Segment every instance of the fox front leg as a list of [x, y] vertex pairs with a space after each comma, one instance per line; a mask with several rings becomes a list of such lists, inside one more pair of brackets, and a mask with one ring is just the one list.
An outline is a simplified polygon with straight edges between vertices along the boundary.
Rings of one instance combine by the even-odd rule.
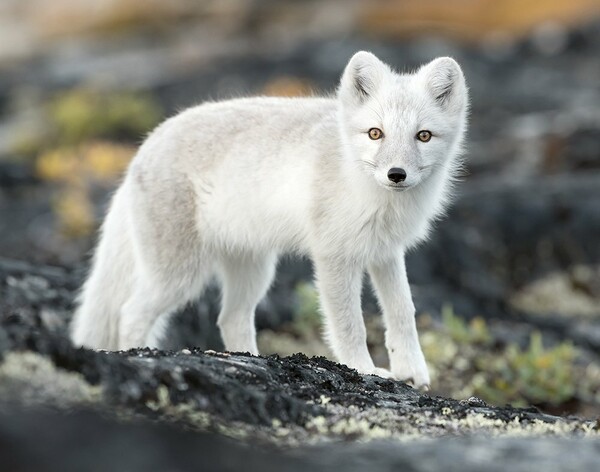
[[325, 317], [326, 339], [338, 361], [364, 374], [375, 374], [386, 378], [393, 377], [391, 373], [385, 369], [375, 367], [367, 347], [366, 330], [362, 314], [361, 303], [361, 294], [363, 269], [339, 258], [318, 258], [314, 261], [317, 287], [319, 292], [321, 308]]
[[390, 361], [390, 369], [395, 379], [410, 381], [417, 387], [428, 387], [430, 383], [429, 373], [419, 341], [415, 320], [415, 308], [413, 303], [405, 267], [404, 253], [402, 252], [396, 256], [370, 265], [369, 272], [382, 309], [386, 328], [385, 339]]

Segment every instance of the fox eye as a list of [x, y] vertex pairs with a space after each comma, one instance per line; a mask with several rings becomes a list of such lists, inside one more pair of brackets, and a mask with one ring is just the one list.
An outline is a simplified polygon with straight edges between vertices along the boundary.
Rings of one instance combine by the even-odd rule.
[[378, 140], [382, 138], [383, 136], [383, 131], [378, 128], [371, 128], [370, 130], [369, 128], [368, 134], [371, 140]]
[[422, 130], [418, 132], [416, 137], [417, 137], [418, 140], [425, 143], [431, 140], [432, 134], [430, 131], [426, 130]]

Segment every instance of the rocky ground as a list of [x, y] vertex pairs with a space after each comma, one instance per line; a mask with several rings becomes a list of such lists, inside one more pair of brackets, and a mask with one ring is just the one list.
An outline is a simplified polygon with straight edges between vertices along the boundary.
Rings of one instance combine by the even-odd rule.
[[[193, 348], [176, 351], [133, 350], [126, 352], [95, 352], [74, 348], [65, 337], [64, 318], [56, 315], [70, 304], [74, 275], [62, 270], [1, 261], [3, 315], [0, 324], [0, 406], [1, 414], [0, 442], [12, 448], [2, 448], [1, 461], [10, 470], [74, 470], [92, 463], [95, 470], [103, 470], [118, 457], [123, 470], [163, 469], [187, 470], [195, 466], [210, 466], [211, 470], [235, 470], [243, 464], [247, 470], [297, 470], [314, 465], [326, 470], [346, 464], [351, 471], [367, 465], [387, 470], [403, 464], [406, 470], [430, 470], [437, 465], [451, 461], [450, 470], [474, 470], [508, 454], [512, 470], [525, 470], [541, 459], [552, 466], [547, 470], [562, 470], [566, 467], [593, 471], [600, 451], [598, 421], [548, 415], [535, 408], [494, 407], [475, 397], [459, 401], [423, 394], [402, 383], [360, 374], [320, 357], [310, 359], [303, 355], [258, 357], [240, 353], [221, 353]], [[577, 437], [577, 457], [566, 453]], [[348, 443], [359, 441], [358, 448]]]
[[[598, 21], [572, 28], [541, 28], [521, 41], [487, 41], [467, 47], [431, 39], [382, 40], [368, 34], [339, 38], [346, 21], [341, 17], [329, 36], [295, 34], [293, 42], [274, 41], [284, 34], [259, 35], [251, 18], [218, 32], [218, 42], [207, 41], [210, 31], [192, 28], [157, 45], [144, 30], [131, 36], [120, 31], [112, 40], [53, 41], [39, 54], [30, 54], [0, 78], [0, 369], [0, 462], [5, 470], [107, 470], [118, 456], [124, 470], [212, 468], [218, 470], [380, 469], [443, 470], [596, 470], [599, 457], [600, 373], [600, 70]], [[84, 277], [93, 231], [115, 181], [144, 132], [164, 115], [207, 98], [243, 93], [294, 94], [333, 89], [346, 60], [358, 49], [370, 49], [398, 68], [411, 68], [437, 55], [453, 55], [464, 68], [473, 98], [467, 171], [452, 209], [425, 245], [409, 255], [408, 264], [424, 349], [435, 381], [428, 395], [401, 383], [359, 374], [316, 355], [329, 354], [319, 339], [319, 320], [307, 261], [282, 261], [277, 282], [259, 309], [257, 322], [261, 352], [281, 354], [264, 357], [217, 353], [223, 348], [214, 324], [218, 308], [218, 291], [213, 288], [175, 317], [164, 351], [94, 352], [73, 349], [65, 335], [76, 292]], [[385, 364], [377, 307], [366, 285], [364, 302], [372, 352], [378, 364]]]
[[[4, 454], [15, 470], [75, 470], [91, 462], [102, 471], [116, 454], [129, 471], [165, 464], [180, 470], [211, 464], [214, 470], [259, 469], [298, 470], [314, 466], [327, 470], [345, 464], [350, 471], [368, 466], [385, 470], [401, 466], [410, 471], [433, 470], [443, 464], [450, 470], [507, 470], [526, 470], [546, 463], [548, 470], [595, 470], [599, 454], [596, 390], [574, 395], [552, 411], [563, 412], [563, 417], [546, 414], [535, 408], [496, 407], [476, 397], [455, 400], [421, 393], [404, 384], [357, 373], [325, 359], [301, 355], [260, 357], [204, 351], [207, 347], [221, 347], [213, 324], [218, 307], [216, 291], [210, 290], [203, 300], [179, 315], [169, 340], [174, 351], [91, 352], [72, 348], [65, 335], [75, 293], [85, 270], [69, 269], [5, 259], [0, 260], [0, 410], [3, 415], [0, 442], [16, 446]], [[471, 186], [427, 247], [410, 256], [416, 300], [421, 312], [438, 313], [440, 304], [452, 302], [456, 311], [469, 317], [485, 313], [494, 343], [524, 343], [532, 330], [539, 330], [551, 345], [568, 341], [575, 343], [580, 353], [578, 377], [568, 379], [584, 384], [598, 361], [598, 317], [534, 314], [520, 310], [508, 301], [519, 281], [519, 264], [527, 263], [543, 274], [544, 263], [560, 269], [569, 262], [563, 251], [567, 241], [578, 241], [588, 260], [597, 260], [597, 246], [592, 242], [600, 221], [597, 181], [564, 177], [535, 190], [528, 185], [496, 188]], [[286, 326], [294, 326], [295, 282], [306, 275], [296, 264], [283, 267], [282, 283], [275, 287], [269, 302], [261, 305], [259, 325], [285, 335]], [[460, 345], [474, 348], [471, 363], [482, 357], [476, 330], [466, 331], [467, 338], [456, 338]], [[462, 357], [452, 354], [450, 376], [438, 370], [440, 389], [465, 377], [453, 375]], [[593, 273], [568, 286], [592, 295], [597, 282]], [[546, 240], [550, 247], [560, 248], [554, 259], [527, 249]], [[307, 352], [306, 335], [292, 330], [295, 348]], [[556, 210], [566, 215], [560, 228], [552, 224]], [[539, 222], [534, 232], [520, 218]], [[564, 415], [569, 410], [581, 411], [579, 417]], [[151, 455], [139, 454], [141, 443]], [[441, 347], [440, 337], [433, 337], [434, 346]], [[465, 243], [464, 227], [469, 227], [469, 237]], [[367, 296], [366, 308], [374, 306]], [[276, 317], [280, 306], [283, 319]]]

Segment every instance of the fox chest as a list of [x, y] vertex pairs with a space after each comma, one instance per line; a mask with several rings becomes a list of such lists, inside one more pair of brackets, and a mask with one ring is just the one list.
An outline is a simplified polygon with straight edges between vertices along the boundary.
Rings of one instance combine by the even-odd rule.
[[357, 221], [362, 222], [356, 239], [362, 243], [360, 245], [384, 252], [389, 249], [394, 250], [400, 246], [407, 246], [423, 231], [423, 227], [427, 225], [427, 220], [426, 216], [410, 209], [404, 209], [401, 211], [395, 208], [384, 208], [369, 214], [365, 214]]
[[366, 208], [358, 205], [350, 208], [346, 208], [344, 212], [338, 211], [330, 215], [330, 218], [322, 220], [316, 229], [317, 242], [323, 251], [330, 253], [332, 252], [366, 262], [393, 254], [401, 247], [406, 248], [414, 245], [426, 235], [428, 227], [428, 216], [416, 208], [402, 208], [381, 206], [374, 208]]

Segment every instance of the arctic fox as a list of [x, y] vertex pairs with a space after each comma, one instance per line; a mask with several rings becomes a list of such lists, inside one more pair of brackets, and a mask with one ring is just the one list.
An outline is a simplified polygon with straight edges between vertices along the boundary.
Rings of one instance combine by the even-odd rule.
[[[199, 105], [165, 121], [151, 133], [133, 160], [106, 216], [88, 280], [84, 286], [72, 326], [72, 340], [76, 345], [112, 350], [157, 345], [170, 313], [200, 295], [205, 284], [216, 274], [222, 285], [222, 306], [218, 322], [226, 350], [258, 353], [254, 320], [255, 308], [272, 283], [279, 254], [292, 252], [311, 256], [329, 345], [338, 360], [363, 373], [413, 381], [419, 387], [431, 381], [416, 331], [415, 314], [405, 267], [404, 252], [426, 238], [432, 221], [444, 211], [459, 163], [468, 110], [468, 95], [462, 70], [452, 58], [438, 58], [410, 74], [398, 74], [369, 52], [357, 52], [346, 65], [336, 96], [329, 98], [246, 98]], [[391, 369], [376, 368], [368, 352], [360, 298], [364, 270], [369, 273], [383, 311]]]

